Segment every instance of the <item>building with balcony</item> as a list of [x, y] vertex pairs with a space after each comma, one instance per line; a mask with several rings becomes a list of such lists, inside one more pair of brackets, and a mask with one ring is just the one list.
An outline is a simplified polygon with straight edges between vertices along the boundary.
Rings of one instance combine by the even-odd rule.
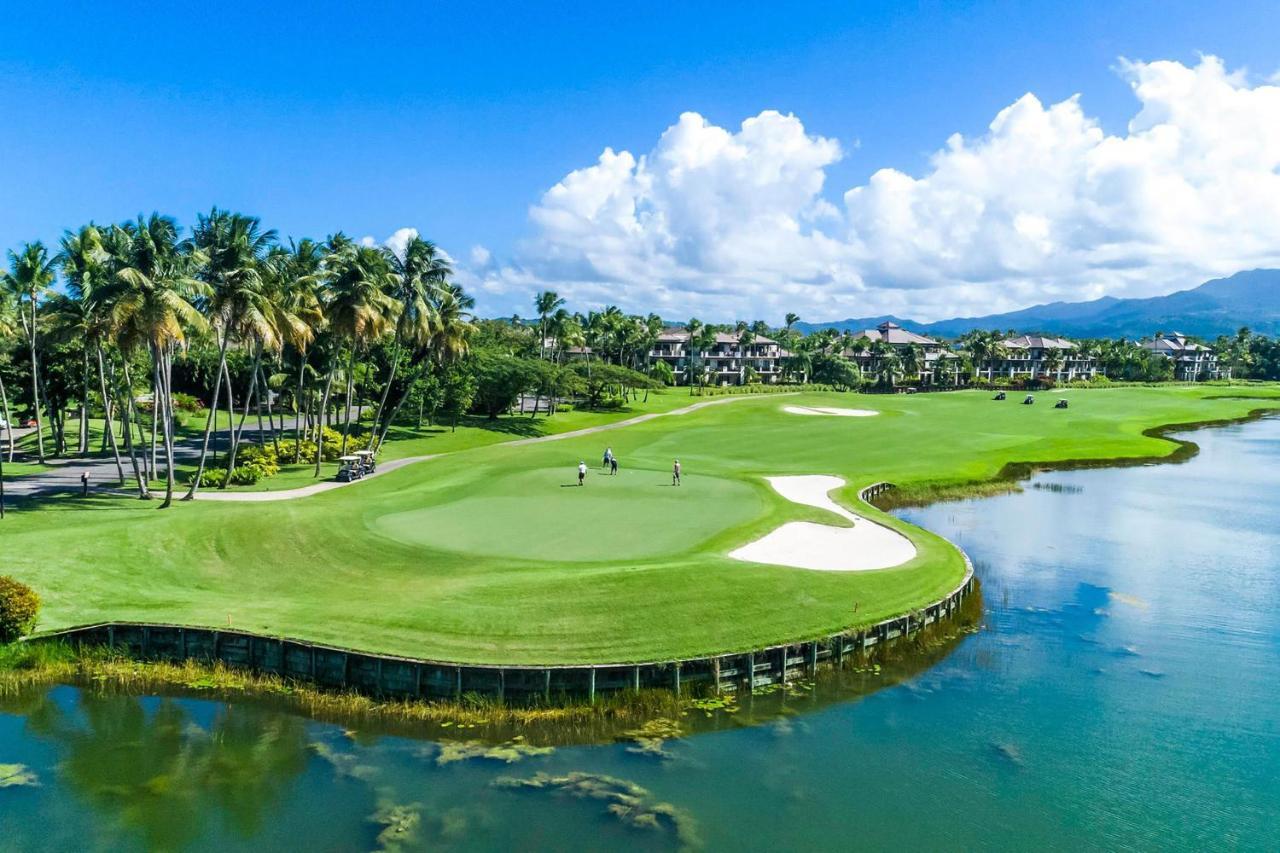
[[1083, 378], [1093, 378], [1098, 372], [1096, 359], [1081, 352], [1075, 343], [1067, 339], [1040, 335], [1023, 335], [1002, 340], [1000, 344], [1002, 351], [1000, 355], [987, 360], [985, 364], [979, 366], [979, 373], [989, 380], [999, 376], [1028, 379], [1051, 378], [1057, 381], [1070, 381]]
[[663, 330], [649, 354], [651, 362], [665, 362], [671, 369], [678, 384], [689, 384], [691, 380], [690, 369], [704, 371], [706, 383], [720, 385], [744, 385], [752, 372], [760, 383], [775, 384], [780, 381], [783, 353], [777, 341], [754, 334], [749, 343], [744, 346], [738, 334], [729, 332], [717, 332], [714, 343], [709, 350], [692, 353], [689, 345], [690, 335], [686, 329], [674, 328]]
[[908, 348], [915, 347], [918, 353], [916, 369], [911, 376], [903, 376], [902, 381], [908, 384], [928, 385], [932, 383], [939, 370], [952, 370], [951, 361], [955, 359], [942, 342], [907, 330], [892, 322], [885, 322], [872, 329], [863, 330], [855, 335], [859, 340], [865, 339], [867, 343], [844, 351], [843, 356], [853, 363], [863, 377], [876, 377], [880, 370], [882, 358], [880, 354], [886, 346], [895, 352], [901, 362]]
[[[1144, 349], [1173, 360], [1174, 366], [1174, 379], [1181, 381], [1198, 381], [1223, 378], [1223, 372], [1219, 367], [1217, 355], [1208, 347], [1190, 340], [1182, 333], [1174, 332], [1169, 334], [1158, 334], [1151, 340], [1140, 343]], [[1229, 378], [1229, 369], [1225, 375]]]

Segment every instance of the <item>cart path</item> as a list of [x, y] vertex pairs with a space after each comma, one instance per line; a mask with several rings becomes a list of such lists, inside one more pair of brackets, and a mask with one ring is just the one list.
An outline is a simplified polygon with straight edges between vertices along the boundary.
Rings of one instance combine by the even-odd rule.
[[[353, 485], [412, 464], [451, 454], [441, 453], [409, 457], [379, 463], [376, 472], [360, 480], [347, 482], [327, 481], [293, 489], [256, 492], [198, 491], [196, 500], [239, 502], [266, 502], [297, 499]], [[774, 394], [756, 394], [728, 395], [716, 399], [703, 401], [666, 412], [645, 414], [624, 420], [560, 433], [494, 444], [489, 447], [514, 447], [570, 439], [628, 427], [663, 417], [685, 415], [706, 407], [744, 400], [791, 396], [801, 392], [785, 392]]]

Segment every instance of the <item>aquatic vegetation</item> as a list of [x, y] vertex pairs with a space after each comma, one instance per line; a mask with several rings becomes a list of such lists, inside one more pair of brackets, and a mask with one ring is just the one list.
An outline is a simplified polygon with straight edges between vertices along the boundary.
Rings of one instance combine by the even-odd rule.
[[658, 718], [647, 721], [641, 727], [624, 732], [622, 737], [633, 741], [633, 745], [626, 748], [629, 753], [667, 759], [674, 758], [674, 755], [665, 749], [666, 740], [681, 738], [685, 733], [679, 722], [672, 719]]
[[578, 798], [597, 800], [606, 803], [606, 810], [627, 826], [646, 829], [672, 831], [685, 849], [701, 847], [694, 819], [688, 812], [670, 803], [656, 801], [648, 790], [630, 781], [602, 774], [574, 771], [566, 774], [555, 776], [540, 772], [529, 778], [501, 777], [492, 783], [495, 787], [511, 789], [545, 790]]
[[736, 697], [732, 694], [724, 694], [715, 696], [701, 697], [688, 700], [687, 705], [691, 709], [703, 711], [705, 716], [709, 718], [719, 711], [727, 713], [736, 713], [739, 709]]
[[472, 759], [480, 759], [504, 762], [508, 764], [515, 763], [528, 757], [548, 755], [555, 751], [554, 747], [544, 746], [536, 746], [526, 743], [522, 735], [497, 745], [485, 744], [482, 740], [442, 742], [435, 756], [435, 763], [439, 766]]
[[991, 746], [993, 753], [1009, 764], [1016, 767], [1023, 767], [1024, 761], [1020, 749], [1014, 744], [1006, 742], [992, 742]]
[[38, 776], [25, 765], [21, 764], [6, 764], [0, 763], [0, 788], [27, 786], [39, 786]]
[[377, 836], [377, 851], [393, 853], [417, 841], [422, 822], [421, 806], [417, 804], [399, 804], [384, 801], [380, 803], [376, 811], [370, 816], [369, 821], [383, 827]]

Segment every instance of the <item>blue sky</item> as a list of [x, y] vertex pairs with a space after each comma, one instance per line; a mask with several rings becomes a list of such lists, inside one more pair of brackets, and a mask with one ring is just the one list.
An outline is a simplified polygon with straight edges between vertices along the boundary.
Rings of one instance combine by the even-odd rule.
[[[1120, 57], [1195, 65], [1201, 53], [1220, 56], [1230, 71], [1246, 67], [1260, 81], [1280, 68], [1280, 6], [1274, 3], [920, 4], [841, 3], [533, 4], [298, 4], [298, 8], [232, 3], [177, 7], [99, 3], [4, 4], [0, 69], [0, 246], [32, 239], [54, 241], [63, 229], [90, 219], [108, 222], [158, 208], [186, 223], [213, 204], [253, 213], [285, 235], [322, 236], [335, 230], [381, 238], [410, 225], [464, 259], [471, 246], [486, 246], [495, 268], [510, 262], [525, 272], [482, 291], [482, 307], [505, 311], [527, 302], [520, 283], [558, 284], [555, 269], [520, 259], [520, 242], [541, 240], [528, 211], [566, 173], [592, 165], [605, 147], [645, 154], [686, 110], [730, 131], [766, 109], [796, 116], [807, 134], [838, 141], [843, 157], [823, 167], [823, 196], [838, 204], [841, 194], [887, 166], [918, 177], [953, 132], [980, 137], [997, 113], [1031, 91], [1047, 106], [1081, 92], [1083, 111], [1108, 134], [1123, 134], [1136, 109], [1134, 94], [1116, 70]], [[678, 310], [685, 276], [671, 276], [667, 304]], [[596, 270], [577, 276], [623, 287], [635, 283]], [[964, 310], [964, 299], [942, 297], [928, 311]], [[842, 299], [820, 297], [805, 303], [840, 314]], [[601, 290], [564, 283], [588, 302]], [[887, 289], [866, 304], [893, 305]], [[742, 301], [742, 311], [771, 306]]]

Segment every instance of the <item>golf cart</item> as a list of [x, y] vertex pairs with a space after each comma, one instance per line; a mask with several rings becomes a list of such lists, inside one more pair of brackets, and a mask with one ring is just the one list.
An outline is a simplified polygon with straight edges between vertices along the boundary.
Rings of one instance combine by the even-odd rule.
[[1028, 393], [1022, 402], [1025, 405], [1030, 405], [1034, 403], [1034, 396]]
[[1068, 401], [1065, 399], [1058, 399], [1055, 405], [1055, 409], [1064, 409], [1068, 408]]
[[354, 455], [359, 458], [365, 475], [371, 474], [375, 472], [376, 468], [375, 454], [369, 450], [357, 450]]
[[353, 455], [346, 455], [339, 458], [339, 468], [336, 476], [337, 482], [349, 482], [360, 479], [364, 476], [365, 473], [361, 457]]
[[1006, 394], [1003, 390], [999, 392], [997, 392], [993, 398], [993, 400], [1000, 401], [1006, 400]]

